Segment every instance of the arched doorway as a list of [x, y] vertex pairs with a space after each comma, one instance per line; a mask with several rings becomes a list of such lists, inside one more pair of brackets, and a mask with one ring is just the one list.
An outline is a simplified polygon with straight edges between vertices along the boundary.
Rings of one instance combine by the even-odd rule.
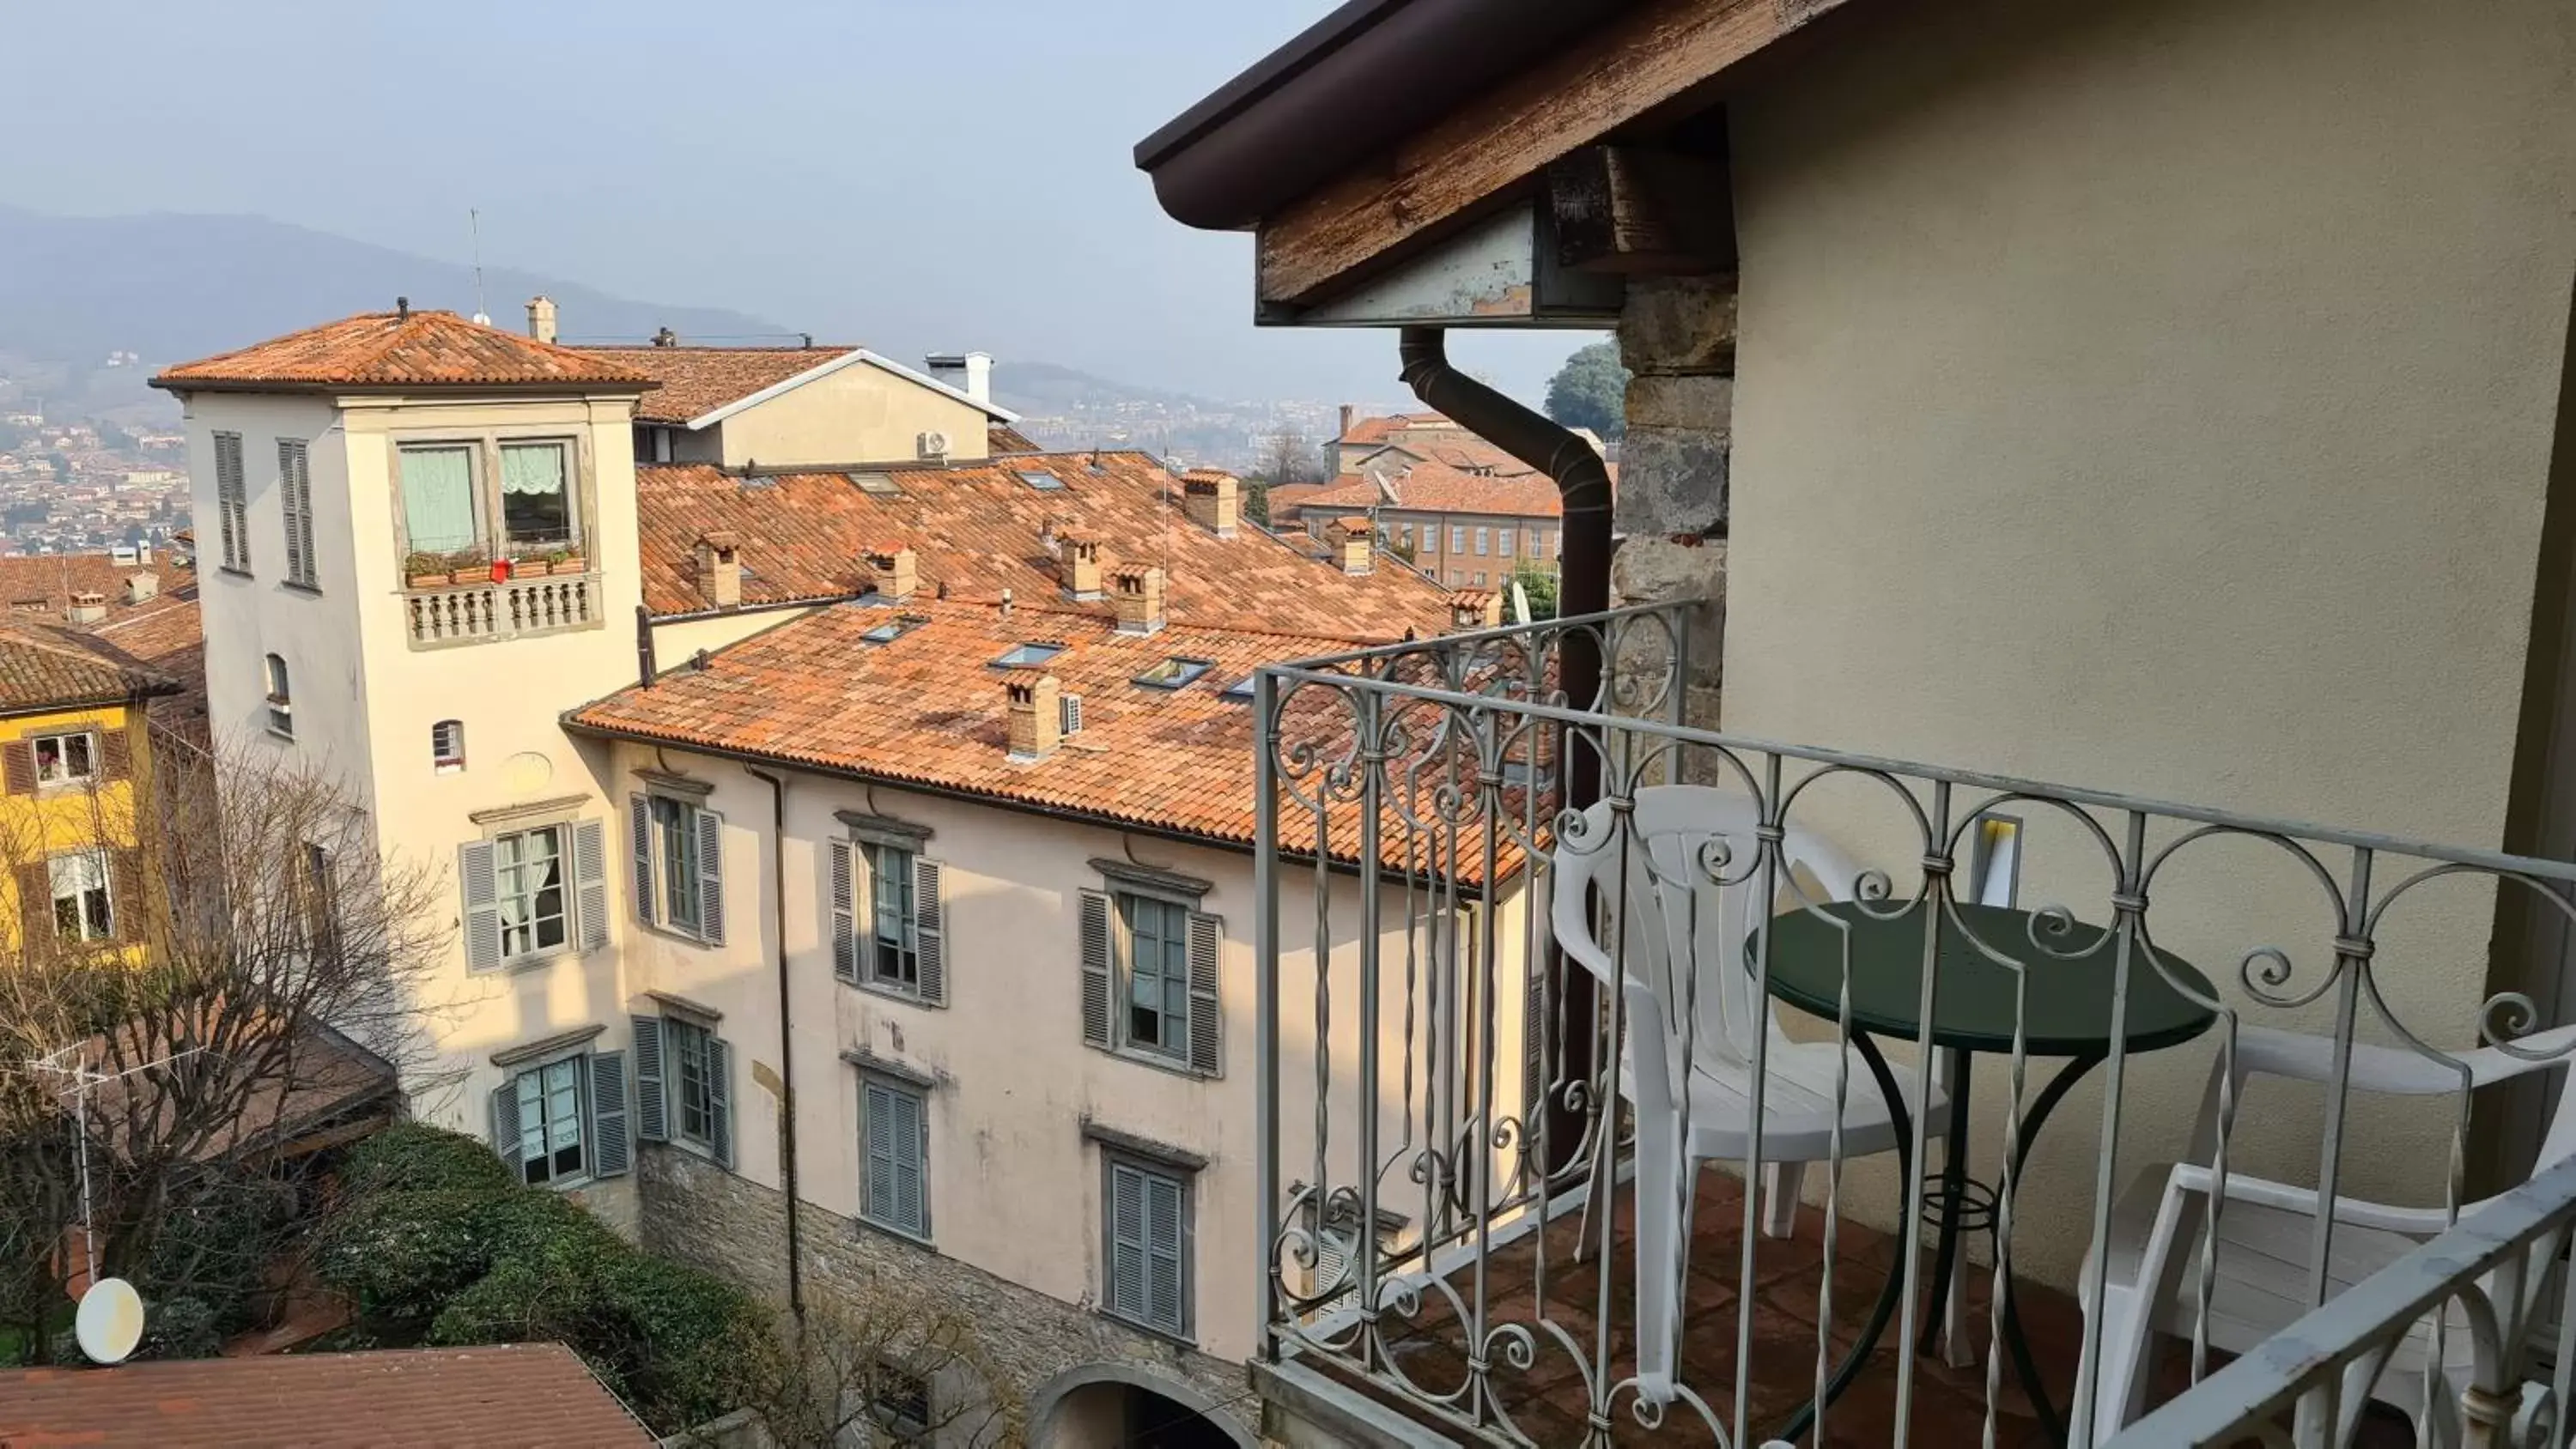
[[1080, 1366], [1056, 1377], [1031, 1396], [1031, 1442], [1038, 1449], [1257, 1449], [1257, 1442], [1243, 1425], [1193, 1385], [1142, 1364], [1100, 1363]]

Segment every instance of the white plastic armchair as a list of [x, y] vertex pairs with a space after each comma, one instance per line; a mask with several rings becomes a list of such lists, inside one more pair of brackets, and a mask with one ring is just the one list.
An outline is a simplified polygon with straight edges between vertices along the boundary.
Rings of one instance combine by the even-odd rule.
[[[1778, 902], [1761, 894], [1756, 810], [1749, 796], [1710, 787], [1675, 785], [1640, 789], [1623, 828], [1610, 801], [1587, 809], [1582, 831], [1560, 842], [1555, 855], [1551, 925], [1565, 954], [1623, 993], [1628, 1015], [1619, 1089], [1636, 1107], [1636, 1241], [1639, 1392], [1651, 1402], [1669, 1401], [1678, 1339], [1677, 1305], [1688, 1234], [1686, 1187], [1704, 1162], [1745, 1159], [1758, 1133], [1764, 1165], [1761, 1211], [1765, 1232], [1785, 1238], [1794, 1228], [1804, 1165], [1832, 1156], [1837, 1075], [1845, 1084], [1840, 1147], [1844, 1158], [1890, 1151], [1899, 1141], [1891, 1114], [1864, 1060], [1843, 1043], [1791, 1041], [1780, 1031], [1749, 964], [1745, 942], [1800, 889], [1846, 899], [1858, 874], [1841, 854], [1810, 834], [1790, 828], [1783, 839]], [[1752, 1062], [1757, 1034], [1767, 1035], [1761, 1119], [1755, 1123]], [[1949, 1101], [1936, 1078], [1926, 1129], [1936, 1137], [1946, 1129]], [[1603, 918], [1615, 924], [1604, 941], [1595, 926]]]
[[[2102, 1303], [2086, 1307], [2099, 1326], [2086, 1340], [2101, 1355], [2092, 1422], [2095, 1438], [2108, 1438], [2142, 1409], [2150, 1348], [2158, 1331], [2189, 1338], [2198, 1317], [2201, 1246], [2209, 1221], [2222, 1101], [2242, 1105], [2249, 1080], [2260, 1075], [2327, 1085], [2334, 1082], [2336, 1042], [2325, 1037], [2240, 1026], [2233, 1059], [2215, 1062], [2187, 1161], [2150, 1167], [2134, 1179], [2113, 1213]], [[2311, 1255], [2324, 1215], [2334, 1220], [2325, 1292], [2331, 1298], [2446, 1229], [2453, 1219], [2442, 1208], [2392, 1205], [2342, 1195], [2322, 1205], [2318, 1191], [2247, 1174], [2230, 1164], [2216, 1218], [2215, 1271], [2206, 1331], [2212, 1349], [2241, 1355], [2309, 1310]], [[2576, 1025], [2523, 1038], [2510, 1052], [2492, 1046], [2461, 1054], [2456, 1066], [2401, 1049], [2355, 1042], [2347, 1080], [2352, 1092], [2421, 1097], [2443, 1096], [2569, 1065], [2563, 1054], [2576, 1047]], [[2428, 1324], [2418, 1323], [2365, 1392], [2346, 1392], [2347, 1415], [2373, 1397], [2408, 1415], [2425, 1443], [2456, 1442], [2450, 1395], [2427, 1393], [2434, 1339]], [[2576, 1111], [2570, 1111], [2570, 1071], [2563, 1081], [2536, 1166], [2552, 1165], [2576, 1151]], [[2456, 1319], [2445, 1340], [2441, 1382], [2466, 1369], [2473, 1343]], [[2525, 1276], [2524, 1293], [2538, 1293], [2545, 1274]], [[2484, 1203], [2461, 1206], [2463, 1219]]]

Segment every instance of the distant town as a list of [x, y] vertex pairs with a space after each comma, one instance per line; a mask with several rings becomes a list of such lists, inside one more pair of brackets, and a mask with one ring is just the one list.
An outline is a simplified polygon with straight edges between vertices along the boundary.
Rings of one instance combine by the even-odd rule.
[[[51, 555], [164, 545], [190, 525], [185, 439], [178, 429], [126, 425], [104, 418], [54, 416], [5, 375], [0, 375], [0, 547], [0, 555]], [[119, 354], [117, 365], [140, 365], [132, 354]]]

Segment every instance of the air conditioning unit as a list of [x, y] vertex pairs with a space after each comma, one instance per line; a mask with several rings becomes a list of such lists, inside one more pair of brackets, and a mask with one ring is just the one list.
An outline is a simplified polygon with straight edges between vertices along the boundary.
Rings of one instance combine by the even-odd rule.
[[939, 431], [925, 431], [918, 435], [918, 455], [923, 459], [944, 460], [951, 450], [951, 439], [947, 433]]

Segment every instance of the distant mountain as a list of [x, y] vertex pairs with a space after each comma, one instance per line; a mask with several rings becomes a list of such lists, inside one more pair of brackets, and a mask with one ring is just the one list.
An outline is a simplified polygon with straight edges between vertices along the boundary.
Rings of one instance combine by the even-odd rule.
[[1127, 384], [1047, 362], [1005, 361], [996, 362], [991, 379], [995, 402], [1011, 411], [1042, 416], [1073, 414], [1125, 405], [1152, 404], [1169, 408], [1186, 407], [1202, 411], [1220, 410], [1225, 406], [1206, 399]]
[[[49, 216], [0, 205], [0, 351], [33, 361], [95, 366], [111, 352], [135, 352], [150, 366], [191, 359], [359, 311], [389, 310], [400, 295], [417, 307], [475, 311], [473, 269], [258, 217], [164, 213], [100, 218]], [[776, 324], [728, 310], [670, 306], [615, 297], [567, 281], [504, 268], [486, 269], [484, 292], [496, 324], [520, 326], [524, 300], [541, 292], [556, 300], [567, 340], [643, 339], [665, 324], [686, 337], [785, 336]]]

